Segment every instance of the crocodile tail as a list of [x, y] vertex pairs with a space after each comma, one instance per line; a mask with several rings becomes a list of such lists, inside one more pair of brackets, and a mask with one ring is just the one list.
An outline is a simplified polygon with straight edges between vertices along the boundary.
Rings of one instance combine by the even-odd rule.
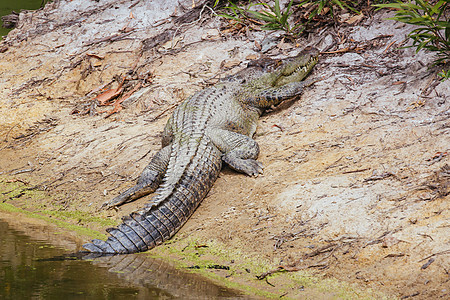
[[110, 235], [106, 241], [95, 239], [90, 243], [82, 246], [89, 252], [108, 254], [122, 254], [140, 252], [148, 250], [160, 244], [165, 240], [169, 239], [181, 226], [187, 220], [182, 218], [178, 220], [178, 216], [183, 215], [182, 211], [183, 207], [174, 207], [172, 203], [177, 202], [178, 198], [173, 197], [159, 206], [144, 214], [135, 212], [123, 218], [123, 223], [115, 228], [109, 228], [106, 230]]
[[87, 252], [103, 254], [123, 254], [147, 251], [167, 240], [175, 234], [189, 218], [209, 191], [217, 178], [220, 172], [222, 162], [220, 152], [212, 145], [208, 143], [204, 152], [193, 160], [189, 165], [171, 193], [162, 201], [158, 201], [156, 205], [151, 205], [139, 212], [135, 212], [123, 218], [123, 223], [117, 227], [106, 229], [110, 235], [106, 241], [95, 239], [90, 243], [83, 245]]

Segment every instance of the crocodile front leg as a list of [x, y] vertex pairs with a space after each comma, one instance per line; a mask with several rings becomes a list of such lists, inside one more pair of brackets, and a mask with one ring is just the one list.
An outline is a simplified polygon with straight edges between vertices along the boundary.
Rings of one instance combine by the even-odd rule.
[[128, 189], [127, 190], [111, 200], [104, 203], [100, 208], [109, 208], [121, 205], [128, 202], [131, 202], [142, 197], [154, 192], [159, 186], [166, 171], [169, 161], [170, 157], [170, 153], [171, 147], [168, 145], [160, 150], [152, 159], [143, 171], [140, 176], [136, 185]]
[[246, 174], [250, 176], [256, 176], [263, 173], [263, 167], [261, 163], [255, 160], [257, 159], [259, 152], [259, 147], [256, 141], [245, 135], [227, 130], [223, 129], [216, 128], [212, 129], [208, 129], [208, 136], [216, 147], [224, 154], [222, 158], [232, 169]]
[[257, 92], [253, 92], [251, 95], [247, 95], [243, 97], [242, 103], [260, 109], [265, 109], [269, 108], [273, 105], [277, 105], [286, 100], [301, 94], [304, 88], [309, 86], [318, 80], [306, 80], [304, 81], [294, 82], [286, 84], [281, 86], [270, 88], [265, 89]]

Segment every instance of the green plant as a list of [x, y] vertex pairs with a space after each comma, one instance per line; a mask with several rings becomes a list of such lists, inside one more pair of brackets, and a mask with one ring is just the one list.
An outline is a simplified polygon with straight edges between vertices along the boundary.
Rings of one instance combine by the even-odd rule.
[[440, 73], [436, 74], [442, 78], [441, 82], [442, 81], [443, 82], [447, 80], [448, 79], [450, 79], [450, 69], [446, 71], [444, 70], [443, 69]]
[[[290, 34], [293, 34], [293, 30], [300, 26], [301, 24], [291, 27], [288, 20], [292, 13], [291, 9], [293, 4], [293, 0], [291, 0], [283, 11], [281, 9], [279, 0], [275, 0], [273, 7], [264, 2], [249, 4], [245, 7], [240, 6], [230, 0], [225, 8], [230, 12], [228, 13], [223, 13], [218, 15], [225, 18], [234, 20], [240, 23], [247, 19], [255, 19], [264, 22], [260, 29], [267, 30], [283, 30]], [[257, 11], [250, 9], [256, 6], [263, 6], [266, 10]], [[219, 0], [216, 0], [216, 6]]]
[[308, 5], [313, 5], [313, 7], [309, 16], [310, 20], [316, 16], [322, 13], [327, 8], [330, 13], [331, 17], [334, 17], [335, 13], [335, 7], [339, 7], [340, 9], [344, 9], [346, 8], [358, 14], [361, 13], [347, 3], [355, 4], [354, 2], [342, 0], [306, 0], [302, 2], [301, 1], [300, 6], [310, 4]]
[[261, 27], [261, 29], [268, 30], [284, 30], [288, 33], [292, 33], [292, 30], [298, 27], [300, 24], [297, 25], [291, 28], [288, 22], [288, 19], [292, 13], [291, 9], [293, 2], [293, 0], [290, 1], [286, 8], [284, 12], [281, 11], [279, 0], [275, 0], [273, 8], [266, 3], [262, 2], [255, 5], [261, 5], [270, 10], [269, 12], [264, 10], [260, 12], [251, 10], [248, 10], [248, 14], [249, 13], [258, 19], [266, 22], [266, 24]]
[[[264, 23], [260, 28], [264, 30], [283, 30], [290, 34], [296, 35], [300, 33], [294, 31], [299, 27], [305, 25], [311, 21], [316, 15], [330, 13], [331, 17], [334, 17], [336, 8], [344, 9], [348, 9], [358, 14], [360, 13], [353, 7], [357, 2], [346, 0], [306, 0], [297, 5], [298, 7], [302, 6], [308, 10], [308, 22], [304, 23], [298, 23], [292, 28], [288, 21], [293, 12], [292, 6], [294, 1], [292, 0], [287, 5], [284, 10], [281, 9], [279, 0], [275, 0], [272, 6], [265, 2], [253, 3], [249, 0], [249, 4], [245, 7], [237, 5], [238, 0], [228, 0], [228, 6], [223, 7], [228, 11], [218, 15], [225, 18], [230, 19], [242, 24], [246, 20], [252, 19], [260, 21]], [[263, 6], [262, 10], [258, 10], [250, 9], [256, 6]], [[221, 0], [216, 0], [214, 6], [218, 5]]]
[[[239, 23], [242, 23], [247, 17], [245, 13], [248, 9], [239, 6], [235, 3], [229, 0], [228, 2], [228, 6], [224, 7], [225, 10], [228, 10], [229, 13], [223, 13], [217, 15], [232, 20], [233, 20]], [[219, 2], [219, 0], [216, 0], [216, 3], [214, 4], [214, 8]]]
[[409, 33], [408, 37], [413, 40], [413, 45], [408, 47], [416, 47], [416, 53], [422, 49], [438, 52], [438, 59], [436, 59], [435, 64], [441, 63], [450, 58], [450, 15], [448, 11], [450, 0], [439, 0], [433, 5], [431, 1], [418, 0], [405, 2], [397, 0], [395, 3], [379, 4], [373, 6], [380, 8], [392, 8], [397, 10], [396, 14], [391, 19], [409, 24], [417, 25], [419, 27]]

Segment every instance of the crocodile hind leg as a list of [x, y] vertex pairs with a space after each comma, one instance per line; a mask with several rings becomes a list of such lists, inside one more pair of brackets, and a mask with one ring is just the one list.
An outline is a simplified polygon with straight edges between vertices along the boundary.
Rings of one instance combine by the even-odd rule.
[[171, 146], [169, 145], [160, 150], [152, 159], [143, 171], [138, 180], [136, 185], [128, 189], [116, 197], [111, 200], [104, 203], [101, 208], [109, 208], [121, 205], [128, 202], [131, 202], [142, 197], [154, 192], [159, 186], [166, 171], [169, 162]]
[[257, 176], [262, 173], [263, 167], [261, 163], [255, 160], [259, 153], [259, 147], [256, 141], [245, 135], [227, 130], [215, 128], [215, 129], [208, 129], [208, 135], [215, 146], [223, 153], [224, 153], [222, 159], [233, 169], [251, 176]]

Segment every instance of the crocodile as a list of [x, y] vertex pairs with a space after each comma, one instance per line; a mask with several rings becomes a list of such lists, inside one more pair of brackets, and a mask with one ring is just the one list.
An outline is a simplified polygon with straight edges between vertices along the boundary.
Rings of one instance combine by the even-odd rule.
[[177, 107], [165, 126], [162, 136], [162, 146], [142, 172], [136, 184], [111, 200], [104, 203], [103, 208], [116, 207], [155, 192], [157, 193], [142, 209], [122, 218], [123, 222], [119, 226], [105, 230], [111, 235], [105, 240], [95, 239], [90, 243], [83, 245], [85, 252], [100, 254], [123, 254], [140, 252], [149, 250], [169, 239], [183, 226], [209, 192], [220, 173], [223, 162], [236, 171], [252, 176], [257, 176], [263, 172], [262, 164], [256, 160], [259, 153], [259, 145], [252, 138], [256, 130], [258, 120], [263, 112], [287, 99], [300, 95], [305, 86], [311, 85], [314, 81], [305, 79], [318, 60], [318, 52], [315, 48], [301, 51], [298, 55], [281, 60], [267, 58], [251, 61], [246, 68], [235, 74], [224, 78], [213, 86], [204, 89], [187, 98]]

